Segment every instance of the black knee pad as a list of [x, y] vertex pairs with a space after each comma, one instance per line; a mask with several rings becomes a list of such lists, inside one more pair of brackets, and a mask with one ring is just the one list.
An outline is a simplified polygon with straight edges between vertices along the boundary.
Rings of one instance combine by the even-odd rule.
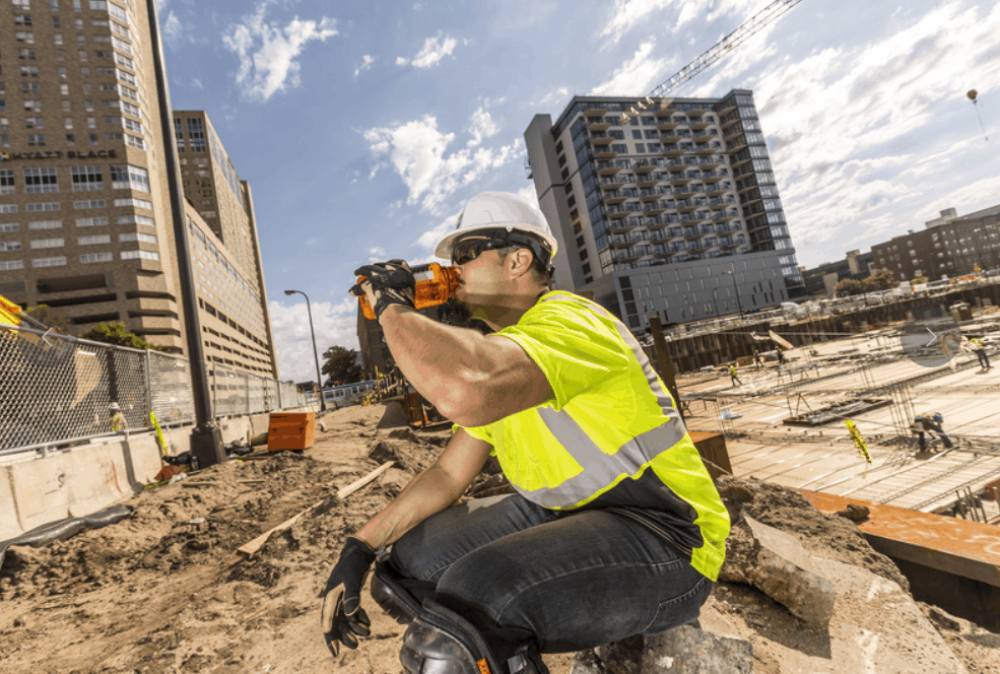
[[407, 674], [549, 674], [547, 669], [536, 652], [529, 652], [528, 648], [521, 649], [505, 662], [500, 662], [481, 634], [472, 624], [456, 613], [429, 599], [423, 602], [421, 612], [404, 632], [400, 660]]
[[433, 597], [436, 587], [434, 583], [405, 578], [393, 568], [387, 557], [376, 562], [371, 583], [371, 595], [376, 602], [386, 613], [400, 624], [409, 624], [421, 611], [421, 603], [424, 598]]

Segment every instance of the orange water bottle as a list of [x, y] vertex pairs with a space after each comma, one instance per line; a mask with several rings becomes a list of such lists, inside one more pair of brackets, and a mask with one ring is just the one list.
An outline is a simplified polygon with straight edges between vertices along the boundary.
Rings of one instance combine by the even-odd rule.
[[[415, 307], [417, 310], [443, 304], [454, 295], [459, 283], [458, 271], [453, 267], [443, 267], [437, 262], [413, 267], [412, 272], [416, 281], [415, 288]], [[360, 302], [364, 317], [375, 320], [376, 316], [365, 295], [361, 295]], [[358, 284], [368, 277], [360, 276], [358, 280]]]

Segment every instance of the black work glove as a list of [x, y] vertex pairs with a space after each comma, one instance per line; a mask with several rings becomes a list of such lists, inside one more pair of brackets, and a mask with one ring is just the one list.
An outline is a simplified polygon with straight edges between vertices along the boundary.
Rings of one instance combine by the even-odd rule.
[[355, 276], [364, 276], [368, 278], [349, 289], [352, 295], [360, 296], [365, 293], [365, 285], [370, 283], [370, 291], [375, 300], [372, 307], [376, 315], [376, 318], [380, 318], [384, 310], [393, 304], [397, 304], [414, 308], [415, 288], [415, 280], [410, 267], [405, 261], [397, 259], [364, 266], [354, 271]]
[[321, 622], [327, 647], [335, 657], [339, 655], [340, 643], [352, 650], [357, 648], [359, 639], [370, 635], [370, 620], [365, 612], [360, 606], [362, 584], [377, 555], [367, 544], [355, 537], [348, 537], [338, 561], [330, 575], [322, 595], [324, 601], [322, 607]]

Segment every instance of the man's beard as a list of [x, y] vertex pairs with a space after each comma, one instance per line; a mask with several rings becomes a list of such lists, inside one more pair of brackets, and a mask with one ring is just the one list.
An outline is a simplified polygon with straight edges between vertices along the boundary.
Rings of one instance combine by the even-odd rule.
[[453, 295], [446, 303], [439, 308], [438, 314], [440, 322], [458, 327], [476, 330], [485, 335], [494, 331], [483, 321], [473, 317], [474, 311], [470, 306]]

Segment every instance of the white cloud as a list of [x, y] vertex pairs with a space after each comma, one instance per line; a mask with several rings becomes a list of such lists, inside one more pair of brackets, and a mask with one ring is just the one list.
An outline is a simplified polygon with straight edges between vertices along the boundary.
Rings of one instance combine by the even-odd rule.
[[168, 14], [163, 30], [168, 40], [175, 41], [180, 38], [183, 31], [183, 27], [177, 15], [172, 10]]
[[387, 260], [386, 256], [385, 249], [381, 247], [377, 246], [369, 249], [368, 252], [370, 262], [375, 262]]
[[[610, 36], [613, 43], [617, 43], [627, 32], [640, 25], [646, 26], [651, 19], [650, 15], [668, 8], [677, 8], [677, 22], [671, 25], [659, 18], [655, 20], [658, 33], [665, 32], [658, 27], [663, 25], [671, 32], [676, 32], [708, 10], [704, 17], [703, 24], [731, 14], [745, 15], [760, 8], [763, 3], [758, 0], [717, 0], [707, 9], [705, 0], [616, 0], [611, 16], [601, 33], [602, 37]], [[738, 24], [733, 23], [732, 29], [736, 28]]]
[[644, 95], [657, 84], [665, 75], [668, 60], [664, 58], [657, 59], [649, 58], [655, 46], [655, 39], [651, 38], [641, 44], [631, 59], [626, 61], [614, 71], [611, 77], [591, 90], [591, 95]]
[[370, 70], [372, 65], [377, 58], [370, 55], [366, 54], [362, 57], [363, 62], [354, 72], [354, 77], [358, 77], [360, 73], [365, 71]]
[[472, 137], [468, 144], [469, 147], [475, 147], [481, 144], [484, 139], [495, 135], [500, 131], [483, 105], [473, 113], [470, 124], [469, 131]]
[[205, 87], [204, 86], [202, 82], [199, 78], [193, 78], [192, 81], [192, 86], [195, 88], [199, 89], [203, 89]]
[[[269, 304], [272, 326], [278, 358], [280, 374], [283, 380], [311, 381], [316, 379], [309, 320], [305, 301], [286, 304], [273, 299]], [[356, 331], [358, 300], [348, 296], [344, 289], [344, 299], [337, 303], [312, 300], [311, 307], [315, 330], [317, 349], [322, 367], [322, 352], [334, 344], [353, 349], [359, 349]]]
[[[400, 66], [409, 64], [415, 67], [425, 69], [439, 65], [444, 58], [451, 55], [457, 45], [457, 40], [452, 37], [445, 37], [442, 42], [440, 33], [438, 36], [427, 38], [422, 48], [412, 60], [399, 56], [396, 60], [396, 65]], [[470, 40], [465, 40], [463, 44], [468, 44]]]
[[516, 139], [508, 145], [491, 148], [474, 145], [475, 137], [463, 148], [448, 154], [447, 150], [455, 138], [455, 133], [442, 133], [438, 128], [437, 117], [426, 115], [420, 119], [365, 131], [364, 135], [377, 162], [387, 159], [401, 177], [409, 189], [408, 204], [419, 203], [424, 210], [437, 213], [443, 201], [460, 188], [468, 185], [482, 176], [488, 170], [500, 167], [523, 153], [523, 141]]
[[323, 41], [338, 34], [335, 19], [324, 17], [319, 22], [294, 18], [283, 27], [265, 20], [266, 10], [277, 0], [265, 0], [259, 4], [255, 13], [244, 18], [242, 22], [231, 26], [222, 37], [224, 45], [239, 56], [240, 64], [235, 80], [241, 86], [246, 97], [267, 100], [277, 92], [299, 85], [301, 65], [297, 59], [309, 41], [318, 40]]

